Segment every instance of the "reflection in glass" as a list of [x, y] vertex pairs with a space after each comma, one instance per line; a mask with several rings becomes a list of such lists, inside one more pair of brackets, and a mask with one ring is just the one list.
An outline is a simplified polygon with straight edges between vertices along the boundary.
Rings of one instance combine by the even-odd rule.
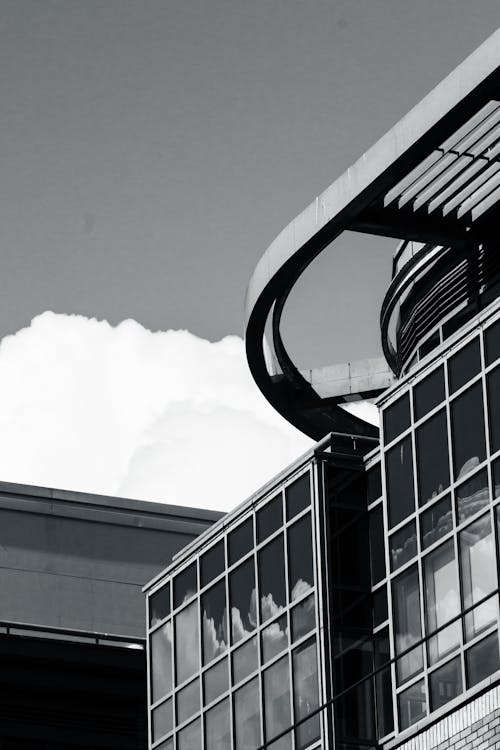
[[299, 639], [315, 627], [315, 599], [314, 594], [312, 594], [293, 608], [291, 611], [291, 619], [292, 643]]
[[451, 403], [452, 436], [454, 453], [454, 474], [455, 479], [463, 477], [485, 459], [485, 444], [482, 389], [480, 381], [466, 391]]
[[232, 653], [232, 670], [233, 684], [237, 684], [244, 679], [258, 668], [258, 651], [257, 636], [254, 636]]
[[205, 716], [205, 750], [231, 750], [230, 713], [229, 700], [226, 698], [207, 712]]
[[[390, 653], [389, 630], [387, 627], [374, 636], [374, 669], [379, 670], [375, 676], [375, 693], [378, 737], [381, 738], [393, 731], [394, 727], [394, 721], [392, 703], [392, 681], [390, 663]], [[388, 665], [385, 669], [381, 669], [384, 665]]]
[[174, 580], [174, 607], [177, 608], [190, 598], [196, 593], [197, 589], [196, 562], [177, 575]]
[[286, 655], [272, 666], [265, 671], [263, 677], [265, 732], [266, 741], [271, 739], [286, 729], [291, 726], [290, 681], [288, 655]]
[[367, 471], [366, 476], [367, 499], [367, 503], [370, 504], [380, 497], [382, 496], [381, 475], [381, 466], [379, 462]]
[[200, 694], [199, 679], [197, 678], [192, 682], [177, 693], [176, 698], [176, 716], [177, 724], [181, 724], [200, 710]]
[[174, 747], [173, 738], [170, 738], [166, 740], [166, 741], [155, 747], [155, 750], [174, 750]]
[[254, 558], [251, 557], [231, 573], [229, 579], [229, 587], [231, 614], [231, 624], [232, 644], [236, 643], [248, 635], [255, 629], [257, 620], [256, 611], [256, 596], [254, 562]]
[[228, 553], [229, 565], [232, 565], [240, 559], [254, 547], [253, 524], [253, 517], [251, 516], [231, 532], [228, 536]]
[[498, 634], [495, 632], [490, 635], [473, 646], [466, 652], [466, 663], [467, 685], [468, 688], [472, 687], [477, 684], [500, 668], [498, 640]]
[[201, 598], [202, 625], [203, 631], [203, 665], [207, 664], [213, 659], [219, 656], [226, 651], [228, 642], [225, 580], [223, 579], [207, 591]]
[[398, 700], [399, 718], [399, 730], [403, 731], [421, 719], [426, 716], [426, 710], [425, 689], [423, 680], [413, 685], [406, 690], [399, 694]]
[[[460, 535], [461, 566], [462, 584], [464, 599], [464, 608], [470, 607], [496, 588], [497, 584], [496, 567], [492, 534], [489, 513], [466, 528]], [[467, 640], [471, 639], [495, 621], [496, 615], [496, 599], [493, 598], [481, 605], [465, 616], [465, 627]]]
[[[410, 647], [421, 638], [420, 600], [419, 593], [418, 571], [416, 565], [396, 578], [393, 584], [393, 597], [396, 650], [398, 655]], [[416, 674], [423, 668], [422, 646], [420, 645], [399, 660], [397, 665], [399, 681], [402, 682]]]
[[423, 550], [425, 549], [441, 538], [452, 529], [453, 524], [450, 495], [447, 495], [420, 515], [421, 545]]
[[152, 674], [152, 700], [154, 703], [172, 690], [172, 622], [169, 621], [151, 635], [151, 654], [150, 658]]
[[285, 649], [288, 645], [288, 639], [287, 616], [283, 615], [264, 629], [261, 634], [262, 656], [263, 663], [269, 661], [275, 656]]
[[448, 362], [449, 382], [450, 394], [455, 392], [478, 373], [481, 366], [480, 358], [479, 337], [476, 338], [456, 353]]
[[259, 551], [259, 560], [258, 564], [259, 574], [260, 608], [261, 621], [262, 623], [280, 613], [284, 608], [286, 604], [285, 571], [283, 543], [283, 535], [281, 534], [270, 543]]
[[385, 552], [384, 531], [382, 503], [369, 513], [369, 530], [370, 552], [372, 586], [384, 579], [386, 574], [385, 563]]
[[194, 674], [199, 668], [199, 642], [198, 611], [197, 600], [176, 615], [175, 622], [175, 636], [176, 672], [176, 684], [180, 684]]
[[415, 520], [411, 522], [398, 531], [391, 535], [389, 542], [390, 546], [391, 566], [391, 570], [396, 570], [411, 559], [417, 554], [417, 541]]
[[492, 454], [500, 449], [500, 367], [497, 367], [487, 375], [488, 409], [489, 421], [490, 443], [490, 450]]
[[[427, 631], [432, 632], [460, 613], [460, 601], [457, 571], [453, 543], [451, 539], [429, 555], [424, 560], [425, 594], [427, 626]], [[457, 620], [449, 626], [432, 637], [428, 642], [429, 659], [432, 665], [452, 651], [460, 644], [460, 624]]]
[[283, 522], [282, 499], [281, 493], [258, 510], [256, 514], [257, 530], [257, 541], [261, 542], [281, 527]]
[[255, 678], [245, 685], [234, 694], [234, 715], [235, 737], [235, 750], [254, 750], [261, 745], [260, 726], [260, 711], [258, 679]]
[[431, 711], [438, 709], [457, 696], [463, 691], [460, 658], [457, 657], [433, 672], [429, 675]]
[[173, 722], [172, 699], [169, 698], [152, 712], [153, 726], [153, 741], [156, 741], [170, 732], [173, 728]]
[[220, 541], [200, 557], [200, 572], [201, 586], [203, 587], [209, 583], [224, 571], [225, 567], [224, 545], [224, 541]]
[[310, 488], [310, 478], [309, 471], [290, 485], [285, 488], [285, 496], [286, 518], [289, 520], [309, 506], [311, 501]]
[[227, 658], [220, 661], [204, 673], [203, 678], [204, 701], [204, 705], [207, 705], [228, 690], [229, 686], [228, 665]]
[[445, 399], [445, 391], [443, 367], [440, 366], [424, 379], [415, 386], [413, 391], [414, 403], [415, 420], [419, 420], [439, 404]]
[[486, 365], [492, 364], [497, 359], [500, 357], [500, 321], [498, 321], [485, 330], [484, 336], [485, 344], [485, 355]]
[[457, 509], [458, 523], [461, 523], [484, 508], [489, 504], [489, 491], [487, 470], [485, 469], [474, 475], [470, 480], [462, 484], [455, 490]]
[[419, 488], [419, 505], [422, 506], [449, 486], [449, 455], [447, 429], [446, 414], [445, 410], [441, 410], [420, 426], [416, 432], [417, 469]]
[[290, 601], [294, 601], [302, 596], [314, 585], [313, 570], [311, 526], [311, 516], [308, 514], [288, 528], [288, 565], [289, 583]]
[[406, 393], [394, 403], [385, 409], [383, 413], [384, 435], [384, 440], [385, 444], [390, 442], [410, 426], [410, 415], [409, 394]]
[[500, 459], [498, 459], [493, 463], [492, 472], [492, 476], [493, 494], [495, 499], [500, 497]]
[[[304, 719], [318, 708], [319, 701], [316, 643], [313, 639], [303, 644], [293, 651], [292, 659], [294, 694], [295, 722]], [[295, 729], [296, 749], [301, 750], [320, 737], [320, 723], [319, 714], [316, 714]]]
[[415, 510], [414, 496], [412, 450], [411, 437], [408, 436], [386, 453], [386, 461], [387, 499], [388, 504], [389, 524], [391, 528], [403, 520]]
[[201, 750], [201, 723], [199, 718], [180, 731], [177, 735], [177, 750]]
[[168, 582], [159, 590], [152, 595], [149, 599], [149, 617], [150, 619], [149, 624], [151, 628], [170, 614], [170, 586]]

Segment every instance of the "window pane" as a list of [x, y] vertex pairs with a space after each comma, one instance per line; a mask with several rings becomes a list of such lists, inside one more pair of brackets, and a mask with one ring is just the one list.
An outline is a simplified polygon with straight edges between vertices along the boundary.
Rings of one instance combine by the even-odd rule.
[[483, 508], [487, 506], [489, 502], [489, 491], [487, 470], [485, 469], [475, 475], [469, 480], [458, 487], [455, 492], [456, 496], [458, 523], [460, 523], [479, 512]]
[[498, 498], [500, 495], [500, 459], [497, 459], [493, 464], [492, 479], [494, 499]]
[[481, 367], [479, 341], [478, 336], [476, 338], [451, 357], [448, 364], [450, 393], [455, 392], [479, 372]]
[[231, 750], [230, 712], [229, 704], [229, 700], [225, 699], [207, 712], [205, 716], [205, 750]]
[[177, 724], [181, 724], [195, 714], [200, 711], [200, 691], [199, 680], [198, 678], [178, 692], [176, 698], [177, 713], [176, 714]]
[[407, 393], [383, 411], [384, 436], [384, 440], [386, 444], [390, 442], [410, 426], [410, 415], [409, 394]]
[[[420, 599], [417, 566], [413, 567], [398, 577], [393, 583], [393, 595], [394, 617], [396, 650], [398, 654], [404, 651], [421, 638]], [[418, 673], [423, 668], [422, 647], [419, 646], [398, 661], [399, 678], [401, 682]]]
[[226, 651], [228, 642], [225, 580], [223, 579], [206, 592], [201, 598], [202, 623], [203, 631], [203, 665], [207, 664], [213, 659], [219, 656]]
[[[460, 535], [461, 565], [462, 583], [464, 598], [464, 608], [470, 607], [497, 587], [496, 565], [489, 513], [466, 528]], [[492, 597], [490, 601], [484, 603], [465, 616], [465, 625], [467, 641], [472, 638], [496, 620], [496, 598]]]
[[425, 689], [423, 680], [422, 680], [401, 693], [398, 698], [399, 718], [399, 730], [403, 731], [421, 719], [426, 716], [426, 710]]
[[261, 635], [262, 655], [263, 664], [269, 661], [288, 646], [288, 635], [287, 616], [285, 615], [276, 620], [263, 630]]
[[429, 677], [431, 710], [433, 711], [444, 705], [449, 701], [458, 696], [463, 691], [460, 658], [458, 657], [447, 663], [447, 664], [431, 673]]
[[199, 718], [177, 734], [177, 750], [201, 750], [201, 723]]
[[224, 571], [225, 565], [224, 546], [224, 542], [221, 541], [200, 557], [200, 570], [201, 586], [203, 587], [209, 583]]
[[174, 582], [174, 607], [177, 608], [194, 595], [197, 590], [196, 562], [187, 568], [175, 577]]
[[314, 584], [313, 571], [311, 521], [311, 517], [308, 513], [296, 523], [289, 527], [287, 532], [288, 542], [288, 565], [289, 583], [290, 601], [294, 601], [306, 593]]
[[386, 473], [389, 519], [389, 524], [391, 528], [403, 520], [415, 510], [414, 496], [412, 451], [411, 438], [409, 435], [386, 454]]
[[198, 610], [197, 601], [195, 601], [176, 616], [175, 621], [175, 633], [176, 639], [175, 643], [176, 663], [176, 684], [180, 684], [192, 675], [199, 670], [199, 643]]
[[229, 565], [232, 565], [240, 559], [254, 547], [253, 526], [253, 517], [250, 517], [228, 535], [228, 551]]
[[[450, 540], [429, 555], [424, 560], [425, 592], [426, 606], [427, 632], [432, 632], [460, 613], [460, 601], [457, 572], [454, 551], [453, 541]], [[433, 664], [445, 656], [458, 646], [460, 642], [460, 623], [458, 620], [428, 640], [428, 646], [430, 663]]]
[[396, 570], [411, 559], [417, 554], [417, 541], [415, 520], [411, 522], [398, 531], [391, 535], [389, 542], [390, 546], [391, 566], [391, 570]]
[[260, 712], [258, 678], [254, 678], [234, 694], [234, 715], [235, 737], [235, 750], [254, 750], [261, 745], [260, 726]]
[[159, 746], [155, 747], [155, 750], [174, 750], [173, 738], [169, 738], [164, 742], [159, 745]]
[[384, 579], [386, 574], [385, 563], [385, 547], [382, 504], [369, 513], [369, 528], [370, 548], [371, 570], [372, 586]]
[[472, 687], [495, 672], [500, 668], [498, 641], [498, 634], [495, 632], [470, 648], [466, 653], [466, 663], [467, 687]]
[[204, 673], [203, 677], [204, 695], [204, 704], [207, 705], [228, 690], [229, 686], [228, 664], [227, 659], [223, 659]]
[[283, 522], [282, 507], [282, 497], [280, 493], [279, 495], [258, 510], [256, 514], [257, 528], [257, 541], [261, 542], [281, 527]]
[[456, 479], [465, 475], [485, 459], [485, 445], [482, 390], [481, 383], [477, 383], [451, 403], [452, 435], [454, 454], [454, 475]]
[[446, 416], [446, 412], [442, 410], [433, 416], [417, 429], [416, 434], [417, 466], [419, 493], [419, 505], [422, 506], [449, 486], [449, 457]]
[[313, 594], [294, 607], [291, 611], [291, 619], [292, 641], [296, 641], [315, 627], [315, 598]]
[[259, 580], [260, 602], [261, 622], [264, 622], [282, 611], [286, 604], [285, 571], [283, 544], [283, 535], [280, 535], [269, 544], [259, 551]]
[[387, 619], [388, 615], [387, 588], [385, 585], [373, 593], [373, 602], [372, 606], [373, 610], [373, 626], [376, 627], [381, 624]]
[[152, 688], [152, 699], [154, 703], [172, 690], [172, 622], [169, 621], [151, 635], [151, 652]]
[[[380, 738], [392, 732], [394, 728], [394, 721], [392, 699], [393, 692], [392, 687], [392, 681], [390, 664], [386, 669], [379, 671], [375, 676], [375, 691], [378, 737]], [[389, 629], [387, 628], [374, 636], [374, 665], [375, 669], [379, 669], [390, 661], [390, 652]]]
[[383, 495], [382, 494], [381, 477], [381, 468], [380, 463], [378, 463], [368, 470], [366, 474], [367, 496], [368, 505]]
[[500, 357], [500, 320], [488, 328], [484, 333], [485, 345], [485, 355], [486, 365], [492, 364], [497, 359]]
[[307, 472], [285, 489], [286, 518], [289, 520], [310, 505], [311, 500], [310, 489], [310, 474]]
[[244, 679], [258, 668], [258, 649], [257, 636], [254, 636], [243, 645], [233, 652], [232, 657], [232, 670], [233, 684], [237, 684]]
[[267, 740], [271, 739], [286, 729], [291, 726], [290, 682], [288, 654], [264, 672], [263, 687], [264, 693], [265, 725], [265, 735]]
[[152, 712], [153, 726], [153, 741], [156, 741], [170, 732], [173, 728], [173, 720], [172, 699], [170, 698]]
[[149, 599], [149, 607], [150, 627], [152, 627], [170, 614], [170, 585], [167, 583], [158, 591], [153, 594]]
[[445, 392], [443, 366], [435, 370], [428, 376], [415, 386], [413, 391], [414, 399], [414, 404], [415, 420], [418, 420], [434, 408], [445, 399]]
[[487, 377], [488, 408], [490, 439], [490, 445], [491, 453], [497, 452], [500, 448], [500, 367], [496, 367]]
[[[317, 664], [316, 641], [313, 639], [295, 649], [292, 655], [294, 694], [295, 722], [305, 718], [319, 707], [319, 698]], [[295, 731], [296, 749], [301, 750], [306, 747], [320, 737], [320, 723], [319, 714], [316, 714], [299, 726]]]
[[420, 515], [421, 543], [422, 549], [425, 549], [441, 538], [452, 529], [453, 524], [450, 495], [449, 494]]
[[231, 622], [232, 644], [236, 643], [248, 635], [255, 629], [257, 620], [256, 605], [256, 596], [254, 562], [253, 556], [230, 574], [229, 583], [231, 614]]

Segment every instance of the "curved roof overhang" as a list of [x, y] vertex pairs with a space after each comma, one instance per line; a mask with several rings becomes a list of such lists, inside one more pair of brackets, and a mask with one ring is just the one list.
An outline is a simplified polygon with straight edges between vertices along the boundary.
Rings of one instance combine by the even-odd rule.
[[[281, 315], [290, 291], [309, 264], [347, 230], [418, 242], [445, 250], [475, 246], [490, 229], [498, 210], [500, 190], [500, 35], [500, 29], [490, 37], [337, 180], [320, 195], [280, 233], [261, 258], [250, 281], [246, 301], [246, 352], [252, 375], [265, 397], [287, 420], [314, 439], [320, 439], [327, 431], [378, 437], [378, 429], [340, 408], [338, 404], [357, 395], [366, 398], [374, 397], [387, 388], [393, 378], [390, 367], [382, 360], [367, 360], [349, 365], [343, 377], [326, 378], [314, 370], [300, 372], [287, 353], [280, 334]], [[273, 364], [266, 366], [266, 344], [264, 335], [269, 320], [273, 334], [267, 344]], [[384, 352], [393, 369], [390, 346], [383, 341]], [[351, 375], [354, 368], [364, 376], [357, 380]], [[345, 279], [346, 284], [355, 284], [355, 279]]]

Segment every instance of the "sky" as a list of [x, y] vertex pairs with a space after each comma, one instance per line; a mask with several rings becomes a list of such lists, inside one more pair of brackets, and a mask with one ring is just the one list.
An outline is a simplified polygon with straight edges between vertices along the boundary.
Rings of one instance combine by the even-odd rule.
[[[162, 0], [0, 0], [0, 158], [0, 250], [2, 285], [0, 307], [0, 479], [228, 510], [311, 444], [276, 416], [257, 394], [246, 369], [242, 343], [245, 289], [257, 260], [279, 231], [500, 24], [499, 0]], [[378, 314], [395, 246], [383, 240], [351, 235], [309, 268], [285, 309], [284, 340], [300, 366], [316, 366], [379, 354]], [[199, 468], [193, 481], [192, 460]]]

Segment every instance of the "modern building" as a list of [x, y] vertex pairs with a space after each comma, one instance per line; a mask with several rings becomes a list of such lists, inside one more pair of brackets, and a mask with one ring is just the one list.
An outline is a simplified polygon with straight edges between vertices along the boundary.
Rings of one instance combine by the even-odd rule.
[[[153, 750], [248, 750], [398, 748], [405, 750], [500, 748], [499, 566], [500, 522], [500, 264], [497, 237], [500, 211], [500, 32], [496, 32], [280, 234], [258, 264], [248, 289], [246, 342], [249, 365], [261, 391], [285, 418], [319, 442], [314, 449], [176, 555], [171, 565], [147, 585], [150, 742]], [[347, 230], [400, 240], [380, 316], [383, 358], [301, 371], [288, 354], [279, 330], [288, 295], [308, 265], [323, 251], [335, 254], [336, 241]], [[377, 399], [380, 429], [352, 414], [344, 405], [357, 398]]]

